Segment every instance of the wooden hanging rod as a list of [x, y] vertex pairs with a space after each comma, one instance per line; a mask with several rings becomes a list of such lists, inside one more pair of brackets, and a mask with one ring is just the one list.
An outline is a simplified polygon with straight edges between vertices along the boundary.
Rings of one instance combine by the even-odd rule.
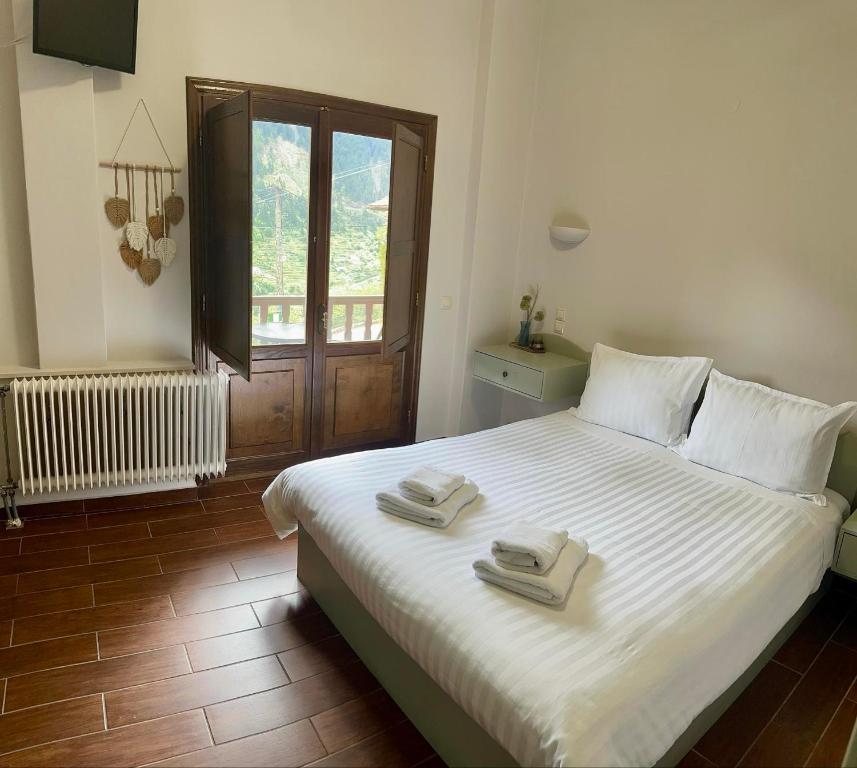
[[168, 173], [171, 171], [176, 174], [182, 173], [180, 167], [172, 168], [168, 166], [119, 162], [102, 161], [98, 163], [99, 167], [111, 169], [115, 167], [121, 169], [129, 168], [138, 171], [151, 171]]

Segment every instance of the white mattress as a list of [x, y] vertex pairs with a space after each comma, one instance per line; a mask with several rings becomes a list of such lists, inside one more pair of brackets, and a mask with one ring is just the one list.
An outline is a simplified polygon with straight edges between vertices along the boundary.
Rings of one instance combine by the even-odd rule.
[[[282, 473], [263, 496], [268, 516], [282, 536], [301, 522], [363, 605], [424, 670], [522, 765], [651, 765], [664, 755], [697, 714], [731, 685], [819, 584], [831, 560], [841, 513], [833, 505], [823, 508], [690, 463], [658, 445], [580, 421], [568, 411], [470, 435], [392, 449], [341, 456], [296, 466]], [[589, 540], [591, 554], [578, 575], [567, 604], [559, 609], [543, 606], [476, 579], [470, 565], [502, 526], [520, 517], [562, 527]], [[394, 484], [407, 470], [421, 464], [436, 464], [476, 479], [483, 493], [446, 531], [425, 527], [377, 511], [373, 493]]]

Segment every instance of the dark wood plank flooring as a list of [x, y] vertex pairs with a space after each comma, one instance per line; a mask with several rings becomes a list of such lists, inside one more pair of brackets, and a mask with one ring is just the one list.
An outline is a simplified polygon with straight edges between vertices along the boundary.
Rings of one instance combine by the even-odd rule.
[[414, 766], [435, 756], [428, 744], [407, 725], [406, 719], [296, 579], [296, 541], [276, 539], [262, 512], [259, 497], [269, 480], [230, 481], [195, 490], [23, 507], [24, 529], [0, 533], [0, 680], [3, 686], [0, 720], [0, 766], [129, 766], [156, 763], [191, 766], [298, 766], [325, 760], [334, 765]]
[[[130, 766], [154, 763], [177, 766], [443, 766], [439, 759], [365, 667], [296, 579], [297, 546], [295, 540], [278, 541], [262, 515], [259, 496], [269, 480], [219, 482], [200, 489], [23, 507], [24, 529], [0, 533], [0, 680], [3, 686], [0, 719], [0, 766]], [[682, 766], [832, 766], [840, 763], [857, 714], [857, 589], [840, 580], [748, 689], [683, 759]]]
[[838, 580], [769, 663], [720, 719], [699, 741], [681, 764], [685, 768], [693, 766], [840, 766], [857, 714], [857, 593], [846, 580]]

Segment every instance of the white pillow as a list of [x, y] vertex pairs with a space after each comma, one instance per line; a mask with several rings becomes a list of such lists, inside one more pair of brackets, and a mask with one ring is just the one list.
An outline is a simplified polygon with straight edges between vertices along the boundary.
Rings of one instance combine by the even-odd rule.
[[850, 504], [846, 498], [836, 491], [828, 487], [824, 491], [824, 496], [826, 497], [827, 505], [837, 509], [843, 522], [850, 516], [851, 512]]
[[699, 357], [659, 357], [639, 355], [622, 351], [597, 343], [594, 348], [588, 378], [576, 415], [584, 420], [648, 439], [664, 445], [671, 445], [679, 441], [687, 432], [693, 406], [712, 364], [712, 359]]
[[693, 462], [756, 482], [769, 488], [807, 497], [824, 505], [823, 494], [840, 431], [857, 410], [857, 403], [849, 402], [833, 406], [782, 392], [754, 383], [735, 379], [712, 369], [703, 402], [687, 440], [678, 450], [681, 455]]

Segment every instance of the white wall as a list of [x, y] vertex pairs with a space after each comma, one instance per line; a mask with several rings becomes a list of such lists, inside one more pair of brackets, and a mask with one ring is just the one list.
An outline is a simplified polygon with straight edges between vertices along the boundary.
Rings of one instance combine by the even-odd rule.
[[[548, 0], [518, 264], [518, 287], [529, 280], [541, 281], [550, 321], [555, 307], [568, 308], [567, 337], [587, 350], [598, 340], [642, 353], [707, 354], [729, 373], [830, 402], [857, 398], [857, 271], [853, 222], [857, 205], [857, 87], [857, 4], [850, 0], [733, 0]], [[583, 215], [593, 232], [575, 251], [558, 252], [548, 243], [547, 224], [562, 211]], [[535, 413], [509, 401], [505, 418]]]
[[[70, 62], [34, 55], [28, 41], [17, 47], [17, 69], [24, 156], [31, 255], [40, 366], [47, 368], [74, 366], [103, 366], [106, 362], [105, 336], [97, 221], [99, 212], [91, 71]], [[32, 29], [32, 7], [23, 0], [16, 4], [16, 28], [19, 34]]]
[[[27, 209], [16, 63], [14, 46], [0, 47], [0, 362], [15, 366], [32, 366], [38, 363], [35, 311], [27, 218]], [[7, 2], [0, 2], [0, 46], [9, 43], [15, 38], [11, 5]]]
[[[349, 0], [255, 0], [238, 3], [233, 0], [141, 0], [139, 15], [137, 75], [73, 68], [91, 79], [95, 136], [79, 136], [62, 148], [69, 155], [93, 142], [98, 159], [110, 159], [137, 98], [145, 97], [174, 163], [186, 166], [185, 76], [190, 75], [281, 85], [433, 113], [439, 116], [418, 432], [421, 438], [450, 433], [457, 428], [457, 409], [450, 408], [449, 346], [459, 329], [461, 269], [466, 246], [465, 217], [468, 201], [477, 63], [483, 0], [364, 0], [358, 4]], [[103, 331], [108, 363], [190, 355], [190, 286], [186, 222], [172, 231], [179, 245], [179, 256], [153, 287], [147, 288], [122, 263], [116, 249], [120, 238], [99, 211], [104, 199], [112, 194], [112, 172], [100, 169], [96, 197], [86, 193], [67, 203], [67, 210], [87, 210], [96, 215], [100, 246], [101, 285], [92, 281], [75, 297], [81, 306], [103, 306]], [[56, 115], [62, 115], [64, 93], [72, 94], [76, 85], [64, 81], [57, 62], [26, 54], [51, 85], [40, 95], [52, 100]], [[155, 162], [162, 156], [155, 140], [147, 132], [145, 120], [136, 120], [121, 156], [134, 161]], [[439, 309], [439, 296], [452, 296], [452, 311]], [[186, 175], [180, 175], [180, 192], [186, 196]], [[75, 344], [66, 344], [70, 355], [76, 354]]]
[[485, 6], [481, 52], [484, 87], [477, 94], [478, 123], [473, 142], [471, 233], [473, 246], [465, 251], [462, 287], [466, 299], [453, 369], [453, 421], [458, 423], [460, 431], [467, 432], [494, 425], [500, 421], [503, 398], [501, 390], [472, 379], [472, 350], [477, 345], [507, 341], [507, 321], [515, 288], [517, 251], [528, 157], [527, 147], [532, 123], [544, 4], [541, 0], [499, 0]]

